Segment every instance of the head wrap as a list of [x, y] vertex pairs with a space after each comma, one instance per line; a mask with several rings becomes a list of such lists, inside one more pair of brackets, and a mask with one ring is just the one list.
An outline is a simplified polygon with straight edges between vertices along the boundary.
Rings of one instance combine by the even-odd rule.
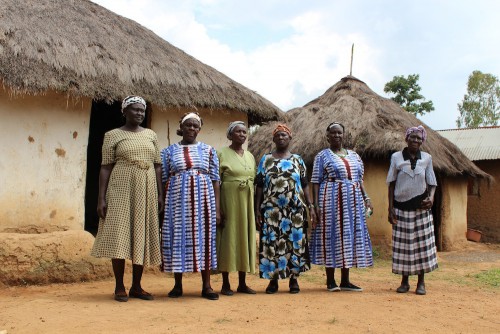
[[233, 131], [236, 126], [241, 125], [245, 126], [245, 123], [242, 121], [235, 121], [230, 123], [227, 129], [226, 135], [229, 140], [230, 138], [230, 137]]
[[422, 142], [425, 142], [427, 136], [425, 128], [421, 125], [420, 125], [416, 127], [411, 127], [406, 130], [405, 136], [405, 140], [408, 140], [409, 135], [412, 133], [416, 132], [420, 132], [422, 137]]
[[126, 108], [130, 105], [137, 103], [138, 103], [144, 106], [145, 109], [146, 107], [146, 103], [144, 99], [142, 97], [138, 96], [127, 96], [127, 97], [123, 99], [121, 109], [122, 113], [124, 112], [125, 108]]
[[202, 125], [202, 121], [200, 116], [196, 113], [190, 112], [183, 116], [180, 122], [180, 124], [182, 124], [189, 119], [195, 119], [200, 123], [200, 127]]
[[333, 127], [335, 125], [340, 125], [338, 126], [342, 127], [344, 133], [345, 132], [345, 128], [344, 125], [338, 122], [333, 122], [329, 124], [327, 128], [327, 131], [329, 131], [331, 127]]
[[292, 134], [290, 129], [287, 125], [283, 124], [278, 124], [274, 130], [273, 132], [273, 136], [278, 132], [283, 132], [287, 133], [291, 138], [292, 136]]

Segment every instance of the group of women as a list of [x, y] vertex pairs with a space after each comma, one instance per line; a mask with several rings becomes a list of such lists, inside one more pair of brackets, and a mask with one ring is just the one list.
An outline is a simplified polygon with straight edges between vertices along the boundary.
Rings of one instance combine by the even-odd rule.
[[[274, 150], [261, 158], [257, 168], [254, 156], [242, 147], [248, 136], [244, 122], [231, 122], [226, 133], [231, 145], [218, 150], [196, 139], [204, 123], [198, 113], [187, 113], [182, 117], [177, 133], [182, 139], [159, 152], [156, 133], [140, 126], [145, 116], [146, 103], [140, 96], [129, 96], [121, 102], [125, 125], [105, 133], [99, 184], [98, 214], [100, 218], [99, 229], [92, 252], [93, 256], [111, 258], [116, 283], [114, 299], [123, 302], [131, 298], [152, 300], [153, 296], [141, 288], [143, 265], [161, 265], [163, 271], [174, 273], [175, 283], [168, 296], [175, 299], [183, 295], [182, 277], [184, 272], [201, 272], [203, 298], [216, 301], [220, 296], [211, 288], [210, 275], [215, 271], [222, 273], [223, 282], [220, 293], [227, 296], [234, 295], [229, 278], [229, 272], [238, 272], [238, 293], [256, 294], [246, 283], [246, 274], [256, 272], [256, 230], [260, 234], [258, 266], [260, 277], [269, 280], [265, 293], [272, 294], [279, 290], [279, 280], [289, 279], [289, 293], [299, 293], [298, 276], [311, 268], [311, 263], [325, 266], [328, 291], [363, 291], [349, 279], [349, 268], [373, 266], [371, 242], [365, 219], [374, 210], [363, 184], [364, 166], [359, 154], [343, 147], [344, 126], [334, 121], [325, 128], [329, 146], [315, 156], [311, 179], [308, 183], [305, 163], [299, 155], [288, 151], [293, 132], [285, 125], [280, 123], [273, 131]], [[389, 188], [389, 221], [393, 226], [393, 272], [403, 276], [398, 292], [409, 292], [409, 275], [418, 275], [416, 294], [425, 294], [424, 274], [437, 268], [431, 211], [436, 183], [430, 155], [419, 150], [426, 136], [423, 126], [408, 129], [405, 137], [408, 145], [404, 150], [393, 154], [387, 181]], [[123, 281], [125, 259], [132, 260], [132, 285], [127, 295]], [[335, 268], [341, 268], [341, 277], [338, 286], [335, 279]]]

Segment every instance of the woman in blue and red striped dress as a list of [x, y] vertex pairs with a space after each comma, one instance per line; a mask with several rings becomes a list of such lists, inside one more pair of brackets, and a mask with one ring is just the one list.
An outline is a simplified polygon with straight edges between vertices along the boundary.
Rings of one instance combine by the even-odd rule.
[[213, 291], [210, 284], [210, 270], [217, 269], [216, 244], [216, 224], [220, 223], [219, 204], [219, 162], [215, 149], [207, 144], [196, 141], [197, 136], [201, 129], [202, 121], [197, 113], [188, 113], [180, 120], [180, 128], [177, 133], [182, 136], [182, 140], [162, 150], [161, 154], [162, 166], [162, 180], [165, 187], [165, 206], [164, 219], [162, 227], [162, 267], [164, 272], [173, 272], [175, 279], [174, 288], [169, 292], [168, 297], [175, 298], [182, 296], [182, 273], [187, 272], [201, 272], [203, 281], [202, 296], [207, 299], [214, 300], [218, 299], [218, 294]]
[[[373, 210], [370, 200], [366, 194], [363, 184], [364, 166], [362, 160], [356, 152], [343, 148], [344, 125], [334, 122], [327, 127], [327, 137], [330, 147], [319, 152], [315, 158], [311, 182], [313, 186], [314, 203], [317, 215], [317, 225], [313, 226], [310, 246], [311, 262], [318, 265], [324, 265], [326, 269], [328, 291], [362, 291], [361, 288], [351, 283], [349, 279], [349, 269], [353, 267], [367, 267], [373, 265], [372, 250], [370, 238], [367, 227], [365, 214], [367, 209]], [[335, 268], [341, 268], [341, 276], [340, 287], [336, 284], [334, 276]]]

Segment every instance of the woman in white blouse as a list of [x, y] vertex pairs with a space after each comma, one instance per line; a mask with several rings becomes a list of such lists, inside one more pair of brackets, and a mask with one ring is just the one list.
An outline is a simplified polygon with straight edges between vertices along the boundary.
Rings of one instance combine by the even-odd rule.
[[420, 147], [426, 138], [426, 132], [423, 126], [408, 128], [405, 135], [407, 147], [402, 150], [393, 154], [391, 158], [391, 163], [387, 178], [387, 182], [389, 186], [389, 223], [393, 225], [392, 240], [393, 244], [392, 269], [393, 273], [402, 275], [401, 285], [396, 291], [400, 293], [406, 293], [410, 290], [409, 275], [418, 275], [416, 294], [421, 295], [426, 295], [424, 274], [432, 271], [438, 268], [434, 233], [433, 218], [431, 210], [434, 200], [434, 195], [437, 184], [432, 165], [432, 158], [430, 154], [420, 151]]

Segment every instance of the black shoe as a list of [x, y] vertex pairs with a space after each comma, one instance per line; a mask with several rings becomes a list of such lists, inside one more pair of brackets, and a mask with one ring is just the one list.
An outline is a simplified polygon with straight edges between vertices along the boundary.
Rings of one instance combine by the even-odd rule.
[[114, 300], [121, 302], [126, 302], [128, 301], [128, 297], [125, 291], [121, 291], [117, 293], [116, 291], [114, 294]]
[[417, 284], [417, 287], [415, 293], [418, 295], [426, 295], [425, 285], [423, 284]]
[[338, 286], [337, 285], [335, 281], [334, 281], [330, 283], [327, 283], [327, 290], [331, 292], [336, 292], [341, 291], [341, 288]]
[[265, 291], [267, 295], [268, 294], [273, 294], [277, 292], [278, 290], [278, 281], [276, 280], [271, 280], [268, 285]]
[[401, 284], [400, 287], [397, 288], [396, 292], [399, 293], [405, 293], [409, 291], [410, 287], [410, 285], [408, 284], [404, 285], [406, 284]]
[[178, 298], [182, 296], [183, 294], [182, 286], [180, 287], [174, 286], [174, 288], [168, 293], [168, 297], [173, 298]]
[[289, 284], [289, 290], [291, 294], [296, 294], [300, 292], [300, 288], [297, 279], [293, 278], [294, 279], [290, 279]]
[[256, 294], [256, 291], [247, 286], [243, 287], [238, 286], [237, 291], [239, 293], [252, 294]]
[[141, 289], [141, 291], [131, 290], [133, 289], [129, 290], [129, 297], [134, 298], [136, 298], [144, 300], [154, 300], [154, 296], [149, 293]]
[[344, 285], [342, 283], [340, 286], [341, 291], [347, 291], [362, 292], [363, 290], [363, 289], [359, 287], [354, 285], [354, 284], [349, 283]]
[[223, 287], [220, 292], [223, 295], [228, 296], [232, 296], [234, 295], [234, 291], [229, 288], [225, 288]]
[[[202, 290], [202, 294], [201, 294], [203, 298], [205, 298], [209, 300], [217, 300], [219, 299], [219, 295], [216, 293], [210, 288], [207, 288]], [[208, 290], [212, 290], [211, 292]]]

